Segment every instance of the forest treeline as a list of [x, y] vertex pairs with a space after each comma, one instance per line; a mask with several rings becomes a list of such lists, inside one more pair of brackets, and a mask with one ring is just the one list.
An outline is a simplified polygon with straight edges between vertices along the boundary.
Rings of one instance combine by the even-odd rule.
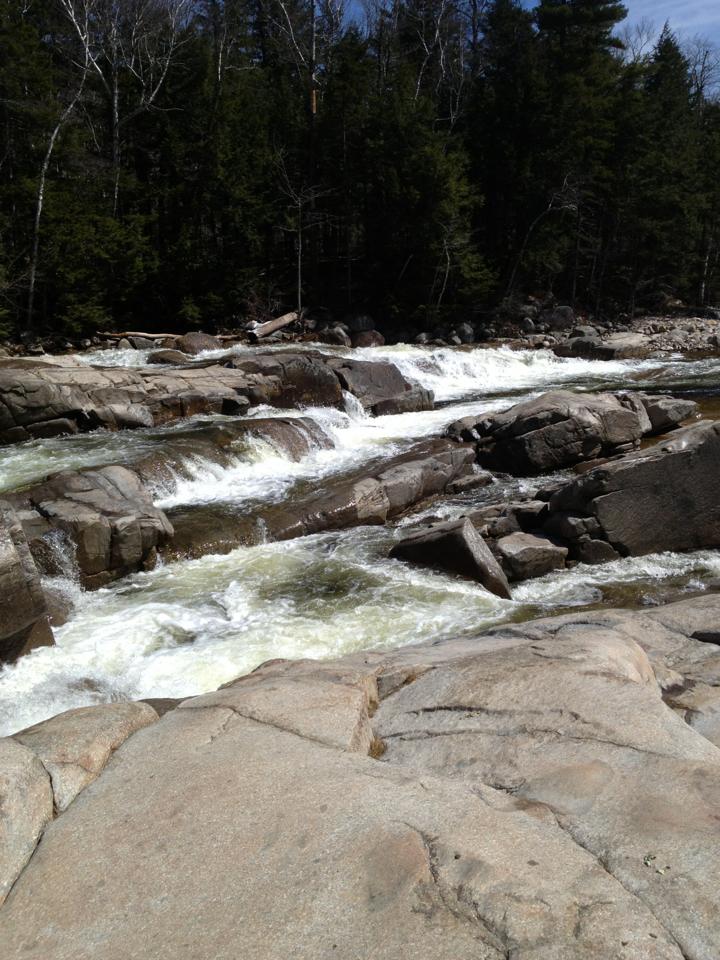
[[56, 331], [75, 335], [106, 327], [224, 326], [302, 303], [331, 310], [367, 309], [383, 324], [423, 329], [442, 317], [477, 312], [539, 289], [602, 316], [632, 311], [669, 296], [702, 305], [720, 300], [720, 103], [716, 95], [713, 51], [701, 43], [683, 46], [668, 27], [651, 41], [641, 29], [623, 39], [624, 6], [604, 0], [543, 0], [531, 11], [513, 0], [375, 0], [344, 7], [342, 0], [3, 0], [0, 15], [0, 332]]

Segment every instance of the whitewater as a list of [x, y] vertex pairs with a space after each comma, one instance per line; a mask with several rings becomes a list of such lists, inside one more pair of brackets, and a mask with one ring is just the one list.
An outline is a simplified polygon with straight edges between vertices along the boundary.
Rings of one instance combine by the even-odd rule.
[[[46, 584], [71, 612], [66, 623], [55, 630], [57, 646], [40, 648], [0, 672], [0, 734], [6, 734], [72, 707], [114, 700], [184, 697], [211, 690], [271, 658], [332, 657], [356, 650], [386, 648], [430, 639], [470, 634], [489, 626], [575, 608], [646, 604], [714, 588], [720, 576], [720, 560], [714, 551], [624, 559], [601, 567], [579, 566], [515, 585], [512, 601], [498, 599], [474, 583], [386, 558], [400, 530], [429, 516], [448, 517], [537, 488], [537, 480], [515, 479], [449, 498], [393, 527], [362, 527], [283, 542], [240, 547], [225, 555], [169, 563], [88, 594], [80, 589], [70, 553], [64, 557], [64, 573]], [[416, 440], [440, 434], [449, 423], [465, 415], [500, 409], [553, 388], [589, 391], [626, 388], [681, 392], [698, 398], [712, 393], [720, 368], [719, 359], [604, 362], [557, 358], [552, 352], [487, 348], [427, 348], [399, 345], [336, 354], [394, 362], [407, 378], [434, 391], [437, 405], [433, 411], [370, 418], [350, 395], [343, 410], [320, 408], [287, 411], [258, 407], [248, 417], [308, 416], [317, 422], [334, 443], [294, 463], [267, 441], [243, 441], [222, 464], [185, 453], [153, 489], [156, 505], [169, 512], [210, 504], [241, 515], [256, 503], [281, 502], [380, 456], [403, 452]], [[38, 440], [0, 450], [0, 490], [17, 489], [56, 471], [131, 461], [166, 444], [189, 426], [187, 422], [166, 427]], [[143, 365], [148, 352], [115, 350], [81, 355], [82, 362], [103, 365]], [[194, 417], [190, 423], [221, 422], [231, 417]], [[333, 350], [316, 344], [305, 349]]]

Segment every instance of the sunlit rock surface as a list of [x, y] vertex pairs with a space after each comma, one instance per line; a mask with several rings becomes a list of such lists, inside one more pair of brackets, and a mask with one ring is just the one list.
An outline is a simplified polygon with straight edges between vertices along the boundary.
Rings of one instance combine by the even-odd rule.
[[194, 958], [407, 958], [571, 960], [715, 958], [720, 952], [716, 905], [720, 866], [715, 851], [720, 786], [720, 752], [670, 699], [718, 675], [720, 598], [709, 596], [647, 611], [597, 611], [501, 627], [479, 636], [327, 661], [273, 661], [215, 693], [188, 700], [120, 745], [98, 777], [51, 823], [0, 912], [4, 958]]

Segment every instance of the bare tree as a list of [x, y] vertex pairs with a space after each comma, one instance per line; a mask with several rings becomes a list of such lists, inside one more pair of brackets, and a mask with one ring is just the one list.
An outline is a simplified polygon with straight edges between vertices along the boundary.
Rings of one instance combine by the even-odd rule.
[[[39, 255], [41, 224], [45, 198], [47, 176], [54, 150], [63, 129], [75, 111], [82, 97], [90, 68], [90, 60], [87, 46], [81, 45], [79, 61], [71, 54], [70, 59], [78, 65], [80, 73], [76, 89], [59, 115], [51, 132], [41, 166], [37, 190], [31, 247], [29, 270], [27, 310], [27, 332], [32, 331], [34, 323], [34, 307]], [[89, 7], [84, 10], [83, 30], [87, 30], [88, 26]]]
[[[95, 74], [110, 104], [111, 150], [113, 177], [113, 215], [117, 214], [120, 176], [122, 128], [142, 113], [154, 108], [166, 79], [171, 64], [182, 41], [182, 31], [191, 10], [191, 0], [58, 0], [79, 41], [90, 70]], [[129, 81], [126, 85], [130, 95], [125, 112], [121, 112], [121, 83], [124, 77]]]

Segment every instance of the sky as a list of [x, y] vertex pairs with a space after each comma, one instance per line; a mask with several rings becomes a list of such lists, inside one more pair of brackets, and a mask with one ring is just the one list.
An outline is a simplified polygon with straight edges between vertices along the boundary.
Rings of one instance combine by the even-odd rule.
[[670, 22], [673, 29], [684, 37], [692, 37], [699, 34], [720, 44], [720, 0], [623, 0], [629, 11], [628, 23], [634, 23], [646, 18], [661, 27], [666, 20]]

